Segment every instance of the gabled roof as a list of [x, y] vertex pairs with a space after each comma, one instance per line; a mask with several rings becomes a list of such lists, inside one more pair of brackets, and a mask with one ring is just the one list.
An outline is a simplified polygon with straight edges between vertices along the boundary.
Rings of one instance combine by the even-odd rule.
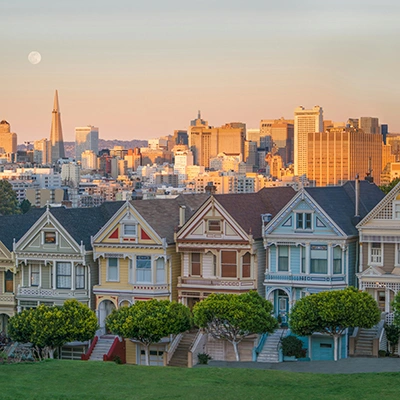
[[13, 251], [13, 246], [14, 238], [16, 242], [32, 227], [45, 211], [45, 207], [41, 209], [32, 209], [28, 212], [26, 214], [18, 215], [0, 216], [0, 240], [7, 248], [10, 252]]
[[[336, 224], [349, 236], [358, 234], [353, 217], [355, 216], [355, 181], [347, 181], [343, 186], [321, 187], [306, 188], [304, 189]], [[378, 186], [367, 181], [360, 181], [359, 211], [359, 215], [362, 220], [385, 196]]]
[[189, 194], [185, 195], [180, 195], [174, 199], [155, 199], [132, 201], [131, 204], [145, 221], [150, 225], [161, 238], [165, 238], [168, 243], [174, 243], [174, 233], [179, 224], [180, 206], [185, 206], [185, 220], [188, 220], [194, 213], [206, 200], [209, 196], [206, 194]]
[[262, 237], [262, 224], [261, 215], [269, 213], [274, 217], [293, 197], [296, 193], [292, 187], [274, 187], [270, 188], [264, 188], [256, 193], [230, 194], [214, 195], [214, 197], [224, 208], [241, 227], [247, 233], [251, 232], [254, 238], [257, 239]]

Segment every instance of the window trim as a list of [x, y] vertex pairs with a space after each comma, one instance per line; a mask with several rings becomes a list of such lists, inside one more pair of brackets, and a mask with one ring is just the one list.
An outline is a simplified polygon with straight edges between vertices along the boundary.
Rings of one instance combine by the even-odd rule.
[[[106, 281], [109, 282], [119, 282], [119, 258], [113, 257], [112, 257], [105, 259], [107, 260], [106, 277]], [[115, 279], [110, 279], [109, 269], [110, 267], [109, 263], [111, 259], [116, 260], [117, 260], [117, 265], [115, 266], [110, 266], [113, 268], [117, 267], [117, 278]]]
[[[252, 277], [252, 270], [251, 253], [249, 252], [247, 252], [241, 256], [241, 279], [251, 279]], [[248, 264], [249, 270], [249, 276], [244, 276], [244, 266], [247, 266]], [[244, 261], [244, 257], [248, 255], [249, 257], [249, 262], [245, 264]]]
[[[220, 218], [216, 217], [214, 218], [207, 218], [206, 221], [206, 233], [211, 234], [221, 234], [223, 231], [223, 220]], [[210, 223], [218, 223], [218, 229], [211, 229], [210, 227]]]
[[[392, 219], [395, 220], [400, 220], [400, 216], [399, 218], [396, 218], [396, 206], [400, 207], [400, 201], [398, 200], [394, 200], [392, 204]], [[400, 213], [400, 208], [399, 211]]]
[[[122, 226], [122, 231], [123, 237], [136, 238], [138, 234], [138, 224], [136, 223], [124, 223]], [[129, 234], [125, 232], [125, 228], [129, 226], [130, 227], [135, 227], [135, 234]]]
[[[58, 235], [56, 230], [44, 230], [46, 231], [42, 231], [42, 244], [47, 245], [58, 245]], [[54, 241], [46, 241], [46, 235], [49, 234], [54, 234]]]
[[[58, 289], [62, 289], [71, 290], [72, 288], [72, 277], [73, 267], [71, 262], [65, 261], [57, 261], [56, 264], [56, 288]], [[68, 274], [59, 274], [58, 269], [59, 264], [68, 264], [70, 268], [70, 272], [68, 276]], [[59, 277], [69, 277], [70, 280], [69, 285], [70, 286], [60, 286], [58, 280]]]
[[[325, 276], [329, 275], [329, 254], [328, 245], [324, 244], [311, 244], [310, 247], [310, 274], [315, 275], [321, 275]], [[312, 271], [313, 263], [311, 262], [315, 259], [312, 257], [312, 251], [326, 251], [326, 259], [321, 258], [321, 260], [325, 260], [326, 262], [326, 272], [314, 272]], [[313, 250], [313, 247], [325, 247], [325, 249], [319, 248], [321, 249], [314, 248]], [[315, 260], [317, 260], [320, 258], [316, 258]]]
[[[194, 252], [189, 254], [189, 275], [195, 277], [201, 277], [202, 275], [202, 253], [198, 252]], [[194, 254], [199, 255], [199, 260], [194, 262], [197, 264], [198, 262], [199, 266], [199, 274], [193, 274], [193, 255], [196, 255]]]
[[[238, 279], [238, 252], [235, 250], [221, 250], [220, 252], [221, 278], [228, 279]], [[223, 253], [235, 253], [235, 264], [229, 263], [223, 263]], [[236, 269], [235, 276], [224, 276], [223, 273], [224, 272], [223, 268], [225, 264], [228, 268], [228, 266], [232, 266], [235, 265], [235, 271]]]
[[[368, 261], [370, 265], [375, 266], [383, 266], [384, 254], [384, 247], [382, 242], [369, 242], [368, 247]], [[373, 244], [379, 244], [380, 246], [380, 261], [372, 261], [372, 254]]]
[[[151, 256], [149, 255], [141, 254], [143, 255], [136, 255], [135, 259], [136, 279], [136, 283], [145, 284], [152, 284], [154, 279], [153, 278], [153, 260]], [[150, 280], [147, 281], [138, 279], [138, 270], [139, 272], [138, 263], [138, 257], [146, 257], [146, 259], [150, 261], [150, 268], [140, 268], [140, 270], [145, 270], [147, 273], [149, 269], [150, 271]]]
[[[41, 278], [41, 268], [40, 264], [30, 264], [29, 273], [29, 286], [32, 287], [38, 287], [40, 286]], [[38, 277], [38, 283], [36, 284], [32, 284], [33, 280], [33, 274]], [[38, 269], [38, 271], [33, 272], [32, 269], [32, 267], [37, 267]]]
[[[295, 231], [310, 232], [314, 231], [315, 227], [314, 224], [314, 220], [313, 216], [314, 212], [312, 211], [308, 211], [303, 210], [299, 211], [294, 211], [295, 217]], [[309, 224], [310, 222], [310, 227], [307, 227], [307, 218], [308, 214], [310, 219]], [[301, 223], [302, 227], [298, 227], [299, 223], [300, 215], [302, 216], [301, 219]]]
[[[85, 289], [86, 283], [86, 275], [85, 266], [83, 265], [77, 264], [79, 265], [75, 265], [75, 289], [79, 289], [80, 290]], [[78, 287], [77, 283], [78, 281], [77, 277], [83, 277], [83, 287]], [[83, 272], [82, 274], [78, 274], [78, 270], [81, 266]]]
[[[278, 244], [276, 253], [277, 255], [277, 272], [282, 273], [290, 273], [290, 246], [288, 245], [279, 245]], [[280, 270], [279, 266], [280, 254], [280, 249], [284, 249], [282, 248], [287, 248], [287, 270]]]

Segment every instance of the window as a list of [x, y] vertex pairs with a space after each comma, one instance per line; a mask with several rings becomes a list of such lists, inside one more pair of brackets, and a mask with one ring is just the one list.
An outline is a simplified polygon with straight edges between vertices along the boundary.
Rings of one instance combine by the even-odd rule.
[[338, 246], [337, 246], [333, 248], [333, 274], [341, 274], [342, 272], [342, 249]]
[[236, 255], [236, 251], [221, 251], [221, 277], [236, 278], [237, 276], [237, 268]]
[[151, 271], [151, 256], [137, 256], [136, 259], [137, 281], [137, 282], [146, 283], [150, 283], [152, 282]]
[[31, 286], [39, 286], [40, 280], [40, 266], [38, 265], [31, 265], [31, 275], [30, 280], [31, 282]]
[[213, 232], [221, 232], [221, 221], [219, 220], [208, 220], [208, 231]]
[[119, 263], [117, 258], [108, 258], [107, 275], [107, 281], [118, 281], [119, 279]]
[[201, 254], [199, 253], [191, 253], [191, 264], [190, 262], [191, 270], [191, 275], [194, 276], [200, 276], [201, 274]]
[[288, 272], [289, 270], [289, 246], [279, 246], [278, 249], [278, 271], [283, 272]]
[[159, 283], [165, 283], [165, 262], [164, 258], [158, 258], [156, 261], [156, 282]]
[[311, 254], [310, 273], [319, 274], [327, 274], [327, 246], [325, 245], [311, 245]]
[[382, 244], [380, 243], [376, 243], [376, 242], [370, 244], [370, 263], [373, 264], [381, 264], [382, 262]]
[[65, 262], [57, 262], [56, 265], [56, 287], [60, 289], [71, 289], [71, 263]]
[[5, 292], [12, 293], [13, 291], [13, 278], [14, 274], [10, 271], [9, 270], [5, 272]]
[[250, 278], [251, 276], [251, 257], [250, 253], [246, 253], [242, 258], [242, 278]]
[[213, 268], [213, 276], [216, 276], [217, 272], [217, 258], [215, 254], [212, 254]]
[[124, 236], [136, 236], [137, 232], [137, 225], [135, 224], [124, 224], [124, 230], [123, 228]]
[[306, 273], [306, 248], [302, 246], [300, 247], [301, 255], [301, 273]]
[[77, 265], [75, 271], [75, 288], [78, 289], [84, 289], [85, 287], [85, 269], [83, 265]]
[[56, 242], [56, 232], [44, 232], [44, 243], [47, 244], [55, 244]]
[[296, 228], [298, 229], [307, 230], [311, 230], [312, 228], [312, 213], [297, 213], [296, 216]]
[[400, 219], [400, 203], [398, 202], [394, 202], [393, 205], [393, 215], [394, 219]]

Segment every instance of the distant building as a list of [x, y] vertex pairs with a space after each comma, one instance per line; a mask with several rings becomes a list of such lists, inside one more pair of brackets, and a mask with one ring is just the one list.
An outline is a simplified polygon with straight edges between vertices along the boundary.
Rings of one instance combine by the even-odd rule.
[[10, 129], [10, 125], [7, 121], [3, 120], [0, 123], [0, 153], [7, 154], [15, 154], [17, 151], [17, 137], [16, 133], [11, 133]]
[[79, 186], [80, 178], [80, 166], [75, 163], [68, 163], [62, 165], [61, 174], [62, 183], [67, 186], [73, 187], [77, 187]]
[[65, 154], [62, 129], [60, 108], [59, 107], [58, 94], [57, 90], [55, 91], [54, 104], [52, 114], [52, 118], [50, 138], [51, 146], [51, 163], [55, 164], [60, 158], [64, 158]]
[[383, 144], [381, 135], [367, 134], [360, 129], [348, 128], [335, 128], [325, 132], [312, 132], [308, 133], [306, 142], [308, 158], [308, 166], [306, 174], [308, 179], [314, 182], [316, 186], [322, 186], [337, 185], [354, 179], [357, 174], [362, 178], [368, 173], [373, 172], [374, 181], [378, 186], [380, 183], [380, 175], [382, 171], [382, 148]]
[[271, 126], [271, 133], [273, 144], [276, 147], [278, 155], [281, 157], [284, 165], [288, 164], [293, 163], [293, 156], [294, 129], [294, 125], [292, 120], [288, 120], [281, 118], [282, 119], [275, 120]]
[[380, 134], [379, 119], [375, 117], [361, 117], [359, 120], [359, 128], [363, 130], [366, 133], [375, 134]]
[[98, 150], [99, 132], [99, 128], [89, 125], [85, 127], [75, 127], [75, 149], [76, 161], [81, 161], [81, 156], [83, 152], [88, 150], [93, 151], [97, 156]]
[[306, 109], [301, 106], [295, 109], [294, 114], [294, 173], [298, 176], [305, 175], [307, 172], [308, 161], [307, 150], [308, 133], [323, 132], [323, 111], [322, 107], [318, 106], [313, 107], [313, 109]]
[[131, 171], [136, 171], [138, 167], [142, 165], [142, 155], [140, 149], [141, 148], [135, 148], [133, 149], [128, 149], [128, 153], [124, 157], [124, 158], [127, 162], [127, 168], [133, 170]]
[[97, 157], [94, 151], [92, 150], [86, 150], [81, 153], [81, 166], [83, 170], [93, 170], [97, 169]]
[[35, 141], [34, 142], [34, 162], [37, 164], [51, 164], [51, 143], [48, 139], [44, 138], [43, 139]]

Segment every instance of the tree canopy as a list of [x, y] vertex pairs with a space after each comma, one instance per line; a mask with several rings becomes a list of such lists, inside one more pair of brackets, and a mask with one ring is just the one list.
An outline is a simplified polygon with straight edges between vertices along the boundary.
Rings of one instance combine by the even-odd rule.
[[11, 184], [6, 180], [0, 180], [0, 215], [6, 215], [19, 214], [20, 212], [18, 205], [18, 201], [16, 193], [13, 189]]
[[271, 303], [263, 298], [254, 291], [238, 295], [234, 294], [212, 294], [202, 301], [195, 304], [193, 311], [195, 325], [203, 328], [215, 338], [218, 339], [226, 340], [232, 344], [235, 352], [236, 360], [240, 360], [238, 345], [243, 339], [253, 334], [271, 333], [277, 328], [278, 324], [276, 319], [271, 314], [273, 307]]
[[39, 354], [44, 352], [49, 355], [50, 359], [54, 357], [54, 350], [68, 342], [75, 341], [85, 341], [93, 338], [98, 327], [96, 314], [87, 307], [74, 299], [66, 301], [62, 306], [50, 306], [41, 305], [36, 308], [25, 310], [10, 318], [9, 323], [9, 335], [13, 340], [24, 343], [32, 343], [36, 348]]
[[396, 178], [393, 180], [388, 184], [379, 186], [380, 189], [386, 194], [387, 194], [400, 182], [400, 178]]
[[319, 332], [323, 334], [328, 334], [334, 338], [334, 359], [337, 360], [338, 338], [343, 334], [346, 329], [354, 327], [367, 328], [371, 328], [379, 322], [380, 318], [380, 311], [376, 302], [367, 292], [361, 292], [352, 287], [341, 290], [332, 290], [310, 295], [299, 300], [294, 304], [289, 317], [289, 325], [293, 333], [302, 336], [308, 336], [315, 332]]
[[145, 347], [146, 360], [146, 364], [149, 365], [149, 348], [152, 344], [157, 343], [164, 337], [174, 334], [178, 334], [191, 328], [191, 317], [190, 310], [182, 304], [165, 300], [159, 300], [153, 299], [146, 301], [138, 301], [129, 307], [123, 307], [114, 311], [107, 317], [106, 322], [108, 328], [112, 332], [121, 336], [139, 341]]

